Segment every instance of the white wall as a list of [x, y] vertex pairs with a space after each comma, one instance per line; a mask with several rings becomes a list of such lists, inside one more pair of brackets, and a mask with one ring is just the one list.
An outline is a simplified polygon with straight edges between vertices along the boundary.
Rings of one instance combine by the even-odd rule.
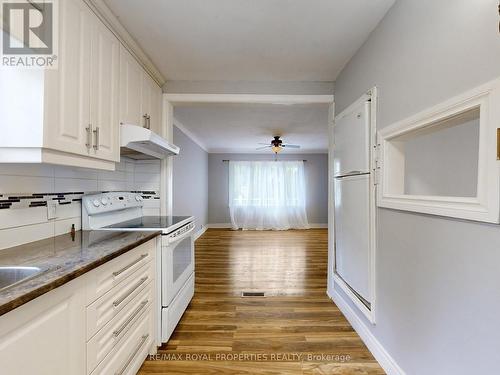
[[[389, 210], [378, 209], [377, 287], [377, 321], [374, 327], [358, 312], [358, 317], [392, 357], [407, 374], [495, 374], [500, 366], [499, 336], [500, 324], [497, 313], [500, 308], [500, 230], [499, 226]], [[498, 31], [498, 0], [399, 0], [340, 75], [335, 85], [336, 111], [340, 112], [372, 86], [378, 86], [380, 95], [378, 126], [382, 128], [460, 93], [500, 76], [500, 35]]]
[[191, 215], [195, 217], [198, 232], [208, 223], [208, 153], [197, 144], [177, 127], [174, 125], [173, 134], [173, 140], [176, 145], [180, 147], [180, 151], [179, 155], [173, 158], [173, 214], [182, 216]]
[[479, 117], [438, 131], [417, 136], [404, 142], [405, 163], [404, 167], [405, 175], [405, 194], [416, 195], [434, 195], [464, 197], [473, 197], [477, 196], [479, 141]]
[[[122, 157], [122, 162], [117, 164], [115, 171], [101, 171], [90, 169], [41, 164], [0, 164], [0, 201], [8, 201], [8, 197], [17, 196], [28, 196], [32, 194], [55, 193], [64, 193], [65, 199], [63, 203], [71, 202], [67, 204], [56, 203], [56, 218], [48, 220], [47, 215], [47, 207], [29, 207], [29, 202], [33, 201], [52, 200], [51, 196], [37, 199], [22, 199], [18, 202], [14, 202], [7, 208], [0, 209], [0, 249], [9, 247], [69, 232], [73, 223], [78, 231], [81, 227], [81, 204], [79, 200], [83, 193], [89, 193], [103, 191], [140, 191], [153, 192], [157, 195], [160, 188], [160, 161], [136, 161]], [[159, 199], [145, 199], [145, 214], [159, 215]]]
[[[274, 154], [215, 154], [209, 154], [208, 169], [209, 175], [208, 186], [209, 190], [208, 201], [208, 219], [210, 224], [226, 224], [230, 223], [228, 195], [228, 163], [222, 160], [274, 160]], [[306, 200], [308, 220], [310, 224], [326, 224], [328, 219], [327, 213], [328, 209], [328, 183], [327, 185], [328, 158], [328, 154], [288, 154], [284, 153], [279, 155], [279, 160], [308, 160], [305, 164], [306, 186]]]

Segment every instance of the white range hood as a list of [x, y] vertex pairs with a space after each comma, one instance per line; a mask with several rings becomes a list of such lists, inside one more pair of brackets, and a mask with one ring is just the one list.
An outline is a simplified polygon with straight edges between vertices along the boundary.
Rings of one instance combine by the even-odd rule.
[[127, 124], [121, 124], [121, 155], [140, 160], [147, 159], [162, 159], [170, 156], [179, 154], [180, 149], [149, 129], [135, 125]]

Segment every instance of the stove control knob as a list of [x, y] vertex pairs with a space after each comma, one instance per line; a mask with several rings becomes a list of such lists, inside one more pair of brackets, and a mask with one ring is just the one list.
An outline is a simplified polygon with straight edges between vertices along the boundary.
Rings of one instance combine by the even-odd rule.
[[99, 207], [100, 205], [100, 203], [98, 199], [94, 199], [92, 203], [94, 205], [92, 206]]
[[108, 203], [108, 198], [104, 197], [105, 198], [101, 198], [101, 201], [102, 205], [106, 206]]
[[135, 198], [137, 202], [139, 202], [143, 201], [143, 200], [142, 196], [138, 195], [136, 195]]

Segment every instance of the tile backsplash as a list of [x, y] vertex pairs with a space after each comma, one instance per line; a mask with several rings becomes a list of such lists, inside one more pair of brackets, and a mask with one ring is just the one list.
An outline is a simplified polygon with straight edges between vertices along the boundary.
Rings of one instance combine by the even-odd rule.
[[[6, 248], [52, 236], [69, 232], [73, 223], [78, 231], [81, 227], [81, 196], [86, 193], [106, 191], [134, 191], [141, 192], [146, 199], [144, 209], [146, 215], [158, 215], [160, 211], [159, 191], [160, 187], [160, 162], [156, 160], [150, 161], [137, 161], [123, 157], [121, 162], [117, 164], [115, 171], [102, 171], [90, 169], [41, 164], [0, 164], [0, 249]], [[55, 205], [55, 219], [48, 219], [47, 205]]]

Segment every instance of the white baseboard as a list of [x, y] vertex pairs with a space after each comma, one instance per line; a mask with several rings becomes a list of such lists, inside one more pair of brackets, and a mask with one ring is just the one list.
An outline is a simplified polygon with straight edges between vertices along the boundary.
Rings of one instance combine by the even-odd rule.
[[206, 231], [208, 226], [206, 225], [202, 225], [201, 229], [197, 232], [195, 233], [193, 237], [194, 241], [195, 241]]
[[[207, 228], [232, 228], [232, 227], [231, 223], [210, 223], [212, 224], [207, 224]], [[309, 226], [311, 229], [322, 228], [328, 228], [328, 224], [326, 223], [312, 223], [314, 224], [309, 224]]]
[[333, 290], [328, 293], [329, 296], [334, 302], [344, 315], [354, 329], [358, 334], [380, 365], [388, 375], [405, 375], [405, 373], [366, 326], [362, 320], [358, 316], [355, 312], [337, 291]]
[[324, 228], [326, 229], [328, 228], [328, 224], [326, 223], [313, 223], [308, 225], [312, 229], [320, 228]]
[[211, 223], [206, 225], [208, 229], [209, 228], [232, 228], [232, 227], [230, 223]]

